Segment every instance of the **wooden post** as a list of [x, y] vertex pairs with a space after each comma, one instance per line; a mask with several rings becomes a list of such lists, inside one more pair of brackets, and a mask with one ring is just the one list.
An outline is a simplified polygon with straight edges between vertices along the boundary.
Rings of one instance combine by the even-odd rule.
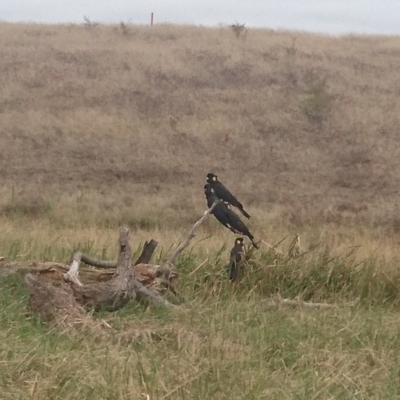
[[153, 20], [154, 14], [155, 13], [151, 12], [151, 24], [149, 25], [153, 26]]

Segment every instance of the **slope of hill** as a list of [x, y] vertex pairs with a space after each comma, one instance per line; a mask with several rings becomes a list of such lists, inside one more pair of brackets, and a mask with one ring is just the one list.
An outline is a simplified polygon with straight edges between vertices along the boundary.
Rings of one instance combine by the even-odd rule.
[[253, 29], [237, 38], [230, 28], [207, 28], [180, 26], [137, 27], [133, 26], [49, 26], [1, 23], [0, 28], [0, 83], [1, 87], [0, 110], [0, 182], [3, 212], [13, 212], [17, 203], [33, 214], [49, 206], [61, 220], [64, 208], [82, 210], [81, 217], [96, 213], [125, 216], [135, 210], [133, 220], [161, 214], [168, 222], [193, 218], [193, 209], [204, 209], [203, 183], [207, 172], [214, 171], [263, 222], [283, 219], [299, 226], [315, 220], [352, 225], [383, 226], [391, 232], [396, 230], [397, 195], [400, 182], [400, 149], [397, 145], [400, 125], [400, 39], [396, 37], [349, 36], [340, 38], [307, 34]]

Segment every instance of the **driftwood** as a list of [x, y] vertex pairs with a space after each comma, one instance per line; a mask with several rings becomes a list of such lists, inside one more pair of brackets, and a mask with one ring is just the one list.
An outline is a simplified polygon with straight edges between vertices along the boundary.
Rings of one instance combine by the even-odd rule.
[[[182, 298], [173, 286], [177, 275], [174, 264], [177, 258], [193, 239], [196, 231], [217, 204], [216, 201], [193, 226], [189, 231], [185, 239], [163, 265], [153, 265], [149, 263], [158, 243], [153, 240], [146, 242], [141, 254], [135, 262], [131, 261], [132, 253], [129, 241], [129, 232], [127, 228], [121, 228], [118, 242], [119, 254], [117, 262], [96, 260], [80, 252], [73, 253], [71, 266], [58, 263], [2, 263], [0, 270], [6, 271], [13, 267], [18, 271], [27, 272], [24, 282], [30, 294], [29, 304], [32, 311], [41, 315], [48, 320], [80, 319], [83, 315], [87, 316], [86, 311], [104, 309], [110, 311], [114, 311], [123, 307], [131, 300], [136, 300], [147, 306], [150, 305], [176, 307], [162, 296], [170, 289], [177, 296]], [[90, 269], [80, 269], [82, 262], [102, 270]]]

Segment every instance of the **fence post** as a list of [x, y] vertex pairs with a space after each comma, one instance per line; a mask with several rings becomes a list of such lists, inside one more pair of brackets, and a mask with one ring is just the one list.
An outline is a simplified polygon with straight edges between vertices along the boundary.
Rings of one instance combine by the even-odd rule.
[[153, 20], [154, 14], [155, 13], [151, 12], [151, 21], [150, 25], [153, 26]]

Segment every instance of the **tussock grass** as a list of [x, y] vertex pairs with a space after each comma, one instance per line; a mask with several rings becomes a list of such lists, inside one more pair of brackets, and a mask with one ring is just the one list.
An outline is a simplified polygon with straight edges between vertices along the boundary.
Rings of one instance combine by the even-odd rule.
[[[0, 384], [4, 398], [82, 398], [95, 399], [161, 398], [235, 398], [395, 398], [399, 395], [398, 338], [398, 314], [400, 274], [383, 258], [372, 255], [358, 262], [357, 247], [343, 252], [327, 248], [317, 248], [295, 258], [263, 250], [250, 254], [239, 284], [232, 286], [226, 277], [227, 247], [212, 252], [201, 246], [184, 253], [178, 260], [177, 267], [180, 272], [179, 289], [186, 299], [185, 308], [177, 311], [143, 309], [140, 305], [132, 304], [113, 314], [102, 312], [94, 314], [94, 318], [104, 319], [116, 330], [112, 336], [95, 335], [94, 331], [75, 333], [46, 325], [26, 312], [27, 294], [19, 276], [10, 276], [0, 281], [1, 361]], [[277, 294], [286, 297], [339, 304], [359, 297], [360, 301], [356, 306], [325, 310], [267, 309], [263, 299]], [[72, 250], [61, 246], [65, 239], [60, 238], [57, 245], [42, 248], [40, 242], [31, 246], [31, 253], [22, 257], [59, 260], [65, 260]], [[99, 257], [113, 256], [115, 250], [99, 245], [107, 236], [100, 230], [98, 240], [77, 242], [73, 245]], [[18, 243], [8, 256], [18, 258]], [[161, 248], [156, 258], [165, 256], [169, 249]], [[5, 249], [5, 244], [1, 241], [0, 248]]]
[[[125, 340], [108, 338], [97, 338], [86, 334], [74, 335], [55, 329], [50, 331], [37, 319], [25, 315], [26, 293], [17, 277], [9, 277], [1, 282], [1, 342], [0, 351], [2, 362], [0, 377], [3, 398], [69, 398], [106, 399], [149, 398], [196, 399], [208, 397], [219, 399], [230, 397], [236, 399], [249, 398], [395, 398], [399, 395], [398, 336], [399, 317], [396, 310], [390, 308], [357, 306], [353, 309], [313, 310], [269, 310], [264, 308], [259, 295], [240, 295], [225, 288], [225, 294], [201, 295], [199, 289], [195, 297], [188, 301], [186, 310], [170, 313], [158, 310], [146, 311], [136, 305], [131, 305], [113, 315], [101, 314], [118, 332], [123, 332]], [[129, 336], [138, 330], [151, 333], [130, 343]]]
[[[233, 398], [383, 398], [395, 398], [399, 395], [398, 338], [398, 314], [400, 275], [385, 258], [372, 255], [362, 259], [357, 253], [360, 249], [355, 247], [342, 250], [319, 246], [295, 258], [266, 249], [248, 254], [248, 259], [238, 284], [233, 286], [228, 282], [226, 273], [228, 245], [213, 249], [209, 239], [199, 242], [180, 257], [176, 265], [180, 274], [179, 289], [186, 299], [184, 310], [174, 311], [145, 309], [133, 303], [113, 314], [102, 312], [93, 314], [94, 318], [105, 319], [116, 331], [110, 335], [98, 335], [92, 329], [74, 333], [43, 323], [37, 318], [26, 313], [27, 294], [18, 275], [0, 279], [0, 344], [1, 369], [0, 382], [3, 398], [82, 398], [93, 399], [164, 398], [174, 399]], [[78, 248], [94, 256], [105, 258], [116, 258], [115, 230], [62, 230], [60, 236], [55, 236], [53, 226], [48, 232], [30, 221], [32, 230], [21, 230], [21, 240], [10, 243], [11, 237], [0, 240], [0, 252], [12, 259], [36, 259], [68, 262], [72, 251]], [[277, 294], [283, 297], [338, 303], [361, 299], [356, 306], [325, 310], [268, 309], [263, 300]], [[154, 259], [165, 259], [171, 247], [161, 245]], [[17, 227], [29, 223], [23, 219], [9, 231], [16, 237]], [[50, 235], [55, 240], [47, 244]]]

